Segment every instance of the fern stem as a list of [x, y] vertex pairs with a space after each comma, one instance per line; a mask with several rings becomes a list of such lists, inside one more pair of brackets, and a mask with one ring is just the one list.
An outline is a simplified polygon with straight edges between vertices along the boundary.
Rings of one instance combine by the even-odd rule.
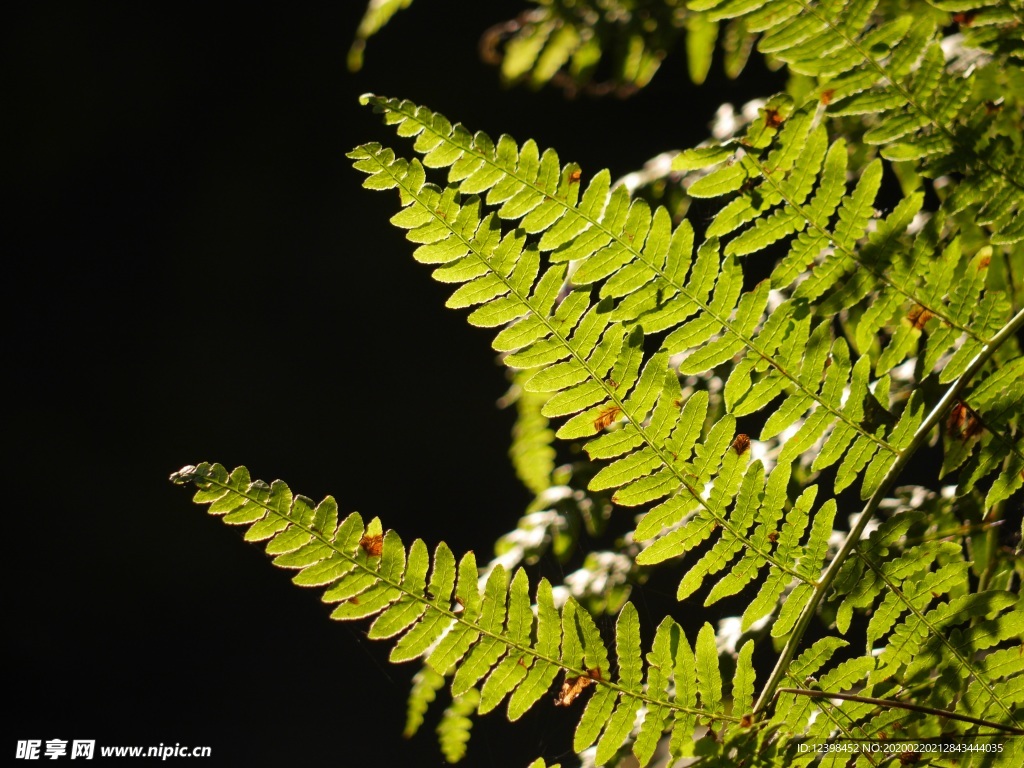
[[1020, 310], [975, 357], [964, 372], [948, 389], [917, 430], [908, 446], [897, 456], [876, 490], [866, 504], [838, 552], [822, 575], [815, 589], [800, 615], [775, 667], [754, 708], [754, 716], [761, 715], [768, 706], [792, 661], [825, 593], [862, 536], [865, 528], [893, 484], [915, 453], [928, 438], [929, 433], [942, 419], [971, 379], [988, 361], [1001, 344], [1014, 335], [1024, 326], [1024, 310]]
[[804, 689], [800, 688], [780, 688], [777, 693], [786, 693], [806, 696], [812, 698], [821, 698], [838, 699], [861, 703], [871, 704], [889, 708], [896, 708], [923, 713], [997, 729], [1015, 735], [1024, 735], [1024, 729], [1016, 728], [985, 720], [955, 713], [948, 710], [939, 709], [897, 700], [876, 698], [857, 695]]

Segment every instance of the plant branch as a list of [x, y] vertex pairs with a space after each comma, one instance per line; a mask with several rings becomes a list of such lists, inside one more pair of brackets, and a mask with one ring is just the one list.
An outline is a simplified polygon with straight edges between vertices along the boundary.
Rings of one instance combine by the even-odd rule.
[[820, 698], [837, 699], [876, 705], [881, 707], [896, 708], [928, 714], [996, 729], [1016, 735], [1024, 735], [1024, 729], [1004, 725], [979, 718], [972, 717], [941, 709], [890, 699], [885, 699], [849, 694], [794, 688], [779, 688], [776, 693], [786, 693], [820, 699]]

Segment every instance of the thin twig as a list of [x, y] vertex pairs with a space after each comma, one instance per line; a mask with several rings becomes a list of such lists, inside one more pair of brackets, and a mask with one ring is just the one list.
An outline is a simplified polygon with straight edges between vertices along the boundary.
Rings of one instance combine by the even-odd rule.
[[818, 699], [823, 698], [838, 699], [875, 705], [882, 707], [896, 708], [928, 714], [996, 729], [1015, 735], [1024, 735], [1024, 729], [1012, 727], [979, 718], [972, 717], [941, 709], [896, 700], [876, 698], [857, 695], [805, 689], [791, 688], [779, 688], [777, 694], [786, 693], [805, 696]]

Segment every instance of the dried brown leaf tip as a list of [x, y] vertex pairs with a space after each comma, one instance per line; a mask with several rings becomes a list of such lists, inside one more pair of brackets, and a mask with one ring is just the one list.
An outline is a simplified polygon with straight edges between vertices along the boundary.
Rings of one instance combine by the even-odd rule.
[[773, 108], [765, 108], [765, 126], [771, 128], [778, 128], [783, 124], [783, 119], [778, 110]]
[[738, 455], [742, 456], [750, 448], [750, 437], [741, 433], [737, 435], [732, 444], [732, 448]]
[[375, 535], [363, 535], [359, 541], [359, 545], [366, 553], [370, 557], [378, 557], [382, 554], [384, 536], [381, 534]]
[[950, 434], [965, 442], [976, 435], [981, 433], [983, 429], [980, 419], [972, 409], [961, 401], [957, 401], [954, 405], [947, 420], [947, 426]]
[[922, 330], [928, 321], [934, 316], [932, 312], [916, 303], [909, 313], [908, 318], [914, 328]]
[[950, 433], [957, 436], [961, 436], [964, 423], [969, 416], [968, 412], [962, 402], [957, 401], [954, 405], [947, 420], [947, 428]]
[[577, 677], [567, 677], [558, 695], [554, 701], [555, 706], [568, 706], [588, 687], [598, 680], [602, 680], [599, 668], [588, 669], [587, 674]]
[[618, 405], [612, 405], [602, 410], [594, 422], [594, 429], [599, 432], [614, 423], [619, 417], [623, 410]]
[[831, 103], [835, 93], [834, 89], [826, 89], [821, 92], [820, 96], [820, 100], [823, 105], [827, 105]]

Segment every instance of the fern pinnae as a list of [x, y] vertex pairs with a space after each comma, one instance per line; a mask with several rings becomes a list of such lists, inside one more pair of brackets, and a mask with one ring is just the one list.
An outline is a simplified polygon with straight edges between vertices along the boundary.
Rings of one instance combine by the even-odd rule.
[[[933, 597], [962, 583], [967, 564], [953, 562], [928, 575], [920, 585], [914, 584], [915, 592], [909, 596], [878, 567], [868, 563], [885, 585], [894, 598], [900, 612], [907, 609], [910, 615], [899, 627], [899, 645], [889, 642], [869, 679], [876, 682], [892, 674], [896, 666], [907, 661], [919, 651], [926, 636], [934, 644], [941, 644], [956, 662], [959, 675], [965, 671], [973, 675], [978, 688], [986, 692], [991, 702], [997, 705], [1011, 722], [1017, 722], [1007, 703], [998, 696], [981, 668], [949, 638], [942, 628], [946, 623], [968, 620], [975, 616], [1001, 612], [1016, 605], [1017, 599], [1007, 593], [997, 592], [969, 594], [925, 612], [924, 608]], [[1009, 630], [1009, 637], [1020, 637], [1024, 630], [1024, 614], [1017, 605], [1016, 611], [1006, 614], [1016, 619], [1016, 625]], [[883, 619], [882, 627], [874, 629], [876, 635], [892, 620]], [[929, 659], [930, 655], [926, 653], [919, 656], [925, 660]], [[914, 665], [907, 671], [912, 673]]]
[[362, 68], [364, 52], [368, 39], [376, 34], [390, 21], [393, 16], [411, 5], [412, 0], [371, 0], [365, 10], [347, 56], [347, 64], [349, 71], [356, 72]]
[[437, 727], [437, 732], [442, 752], [449, 763], [455, 763], [461, 760], [465, 755], [473, 722], [470, 716], [480, 703], [480, 693], [475, 689], [471, 689], [455, 697], [452, 702], [445, 710]]
[[[599, 213], [605, 202], [597, 194], [589, 199], [591, 189], [584, 192], [582, 205], [578, 209], [555, 188], [553, 170], [544, 186], [534, 182], [535, 162], [531, 161], [522, 172], [515, 171], [516, 184], [520, 185], [518, 194], [525, 195], [532, 203], [559, 206], [563, 211], [562, 218], [552, 226], [557, 228], [564, 220], [575, 220], [582, 223], [567, 233], [576, 240], [559, 244], [552, 255], [552, 261], [590, 257], [609, 243], [614, 243], [589, 268], [587, 260], [574, 272], [573, 279], [589, 282], [611, 274], [608, 270], [627, 263], [644, 264], [657, 278], [651, 290], [662, 284], [672, 292], [661, 296], [664, 305], [673, 295], [685, 297], [687, 310], [672, 309], [673, 320], [678, 323], [697, 310], [703, 315], [679, 328], [666, 339], [666, 348], [698, 346], [682, 370], [689, 373], [700, 372], [728, 358], [738, 350], [746, 348], [770, 365], [778, 366], [770, 350], [760, 349], [752, 337], [753, 323], [757, 323], [759, 299], [750, 294], [741, 301], [735, 321], [728, 318], [734, 307], [733, 290], [739, 290], [738, 272], [727, 258], [719, 272], [719, 282], [709, 303], [701, 296], [716, 283], [706, 283], [705, 272], [691, 274], [690, 281], [684, 285], [680, 276], [672, 275], [680, 269], [671, 267], [673, 252], [681, 253], [679, 248], [669, 248], [669, 262], [665, 267], [651, 260], [651, 251], [638, 245], [649, 235], [651, 218], [645, 203], [628, 205], [623, 187], [611, 191], [604, 213]], [[385, 113], [386, 121], [411, 126], [402, 133], [417, 136], [417, 148], [421, 151], [435, 151], [446, 143], [462, 154], [449, 173], [449, 182], [462, 179], [467, 170], [454, 171], [462, 159], [471, 158], [467, 166], [479, 173], [486, 167], [500, 168], [498, 161], [472, 143], [479, 140], [485, 148], [493, 145], [479, 133], [473, 137], [466, 131], [421, 108], [417, 109], [406, 103], [365, 96]], [[582, 429], [587, 417], [581, 414], [573, 427], [564, 426], [560, 436], [581, 436], [588, 433]], [[377, 164], [366, 165], [357, 151], [357, 168], [376, 174], [384, 171]], [[513, 356], [508, 359], [510, 365], [547, 363], [549, 358], [518, 359]], [[506, 179], [512, 178], [511, 160], [515, 153], [513, 143], [505, 160], [510, 165], [503, 171]], [[711, 340], [717, 330], [721, 330], [736, 341]], [[798, 387], [804, 387], [791, 373], [779, 370]], [[422, 183], [423, 173], [418, 171], [411, 177], [413, 184]], [[622, 407], [608, 387], [604, 389], [615, 406]], [[468, 239], [456, 252], [462, 254], [470, 252]], [[416, 198], [407, 191], [402, 193], [404, 202]], [[377, 152], [374, 145], [367, 145], [363, 154]], [[418, 219], [398, 219], [403, 227]], [[553, 245], [542, 238], [540, 245], [542, 250]], [[380, 155], [379, 163], [390, 162], [389, 155]], [[522, 314], [512, 311], [506, 319], [511, 320]], [[497, 175], [493, 174], [485, 177], [489, 184]], [[681, 267], [687, 266], [687, 262], [676, 257]], [[508, 212], [509, 216], [521, 213], [516, 209]], [[708, 263], [698, 257], [697, 266]], [[529, 157], [536, 157], [537, 150], [533, 148]], [[572, 176], [563, 170], [562, 179]], [[517, 304], [523, 297], [515, 294]], [[391, 186], [399, 183], [396, 175]], [[374, 188], [380, 187], [380, 182], [374, 182]], [[588, 230], [598, 238], [587, 235]], [[544, 157], [555, 157], [547, 152]]]
[[447, 615], [455, 585], [456, 571], [456, 563], [454, 555], [445, 543], [441, 542], [435, 551], [429, 584], [423, 594], [429, 598], [422, 601], [416, 593], [410, 596], [411, 601], [424, 606], [423, 616], [396, 643], [390, 654], [390, 660], [397, 663], [419, 657], [444, 632]]
[[[950, 331], [966, 334], [979, 345], [984, 341], [987, 324], [982, 325], [980, 332], [972, 321], [972, 312], [952, 307], [947, 312], [937, 301], [908, 290], [906, 282], [890, 277], [876, 266], [886, 263], [886, 254], [893, 246], [892, 237], [908, 227], [924, 198], [919, 194], [903, 199], [892, 213], [869, 238], [867, 246], [858, 250], [856, 245], [866, 226], [868, 219], [864, 217], [878, 189], [880, 165], [875, 161], [860, 179], [851, 201], [861, 196], [861, 202], [855, 204], [863, 213], [859, 219], [845, 219], [840, 212], [840, 223], [831, 232], [827, 223], [832, 207], [830, 203], [820, 212], [814, 211], [814, 200], [809, 210], [776, 178], [778, 173], [768, 173], [768, 167], [753, 154], [746, 154], [742, 160], [749, 163], [786, 204], [777, 214], [788, 211], [801, 222], [800, 227], [816, 233], [811, 240], [823, 247], [826, 243], [846, 260], [861, 267], [843, 287], [820, 306], [818, 312], [827, 317], [859, 300], [878, 284], [885, 288], [883, 295], [900, 296], [904, 302], [910, 302], [931, 317], [938, 317]], [[814, 299], [834, 282], [845, 268], [841, 259], [826, 256], [826, 263], [816, 268], [810, 277], [798, 287], [794, 297]], [[773, 274], [773, 284], [780, 285], [793, 273], [787, 262], [792, 256], [783, 259]], [[756, 247], [763, 247], [773, 241], [762, 237], [756, 241]], [[793, 247], [805, 260], [810, 253], [796, 250], [799, 238]], [[757, 232], [756, 225], [740, 237]], [[824, 196], [835, 199], [834, 193], [825, 191]], [[839, 165], [829, 176], [838, 176]], [[1001, 316], [992, 331], [997, 330], [1002, 320]], [[836, 266], [830, 273], [828, 264]], [[952, 374], [947, 381], [956, 376], [955, 369]], [[875, 312], [885, 312], [880, 306]], [[842, 145], [837, 141], [832, 148]], [[772, 220], [760, 219], [758, 223]], [[895, 360], [889, 367], [902, 360]], [[871, 283], [865, 280], [870, 275]]]
[[1024, 324], [1024, 310], [1022, 310], [993, 337], [956, 381], [948, 387], [943, 396], [909, 437], [904, 436], [899, 454], [875, 485], [874, 491], [834, 557], [819, 579], [818, 586], [804, 607], [772, 673], [755, 706], [755, 712], [760, 713], [768, 706], [774, 693], [793, 658], [800, 641], [825, 593], [841, 570], [888, 490], [902, 471], [909, 459], [930, 434], [974, 375], [983, 367], [998, 348], [1008, 339], [1013, 337]]
[[[506, 618], [506, 597], [508, 590], [504, 568], [499, 564], [491, 572], [484, 587], [483, 608], [480, 618], [480, 626], [489, 634], [481, 638], [459, 665], [454, 674], [451, 686], [452, 696], [459, 696], [472, 688], [504, 654], [505, 649], [497, 636], [501, 634]], [[431, 664], [433, 668], [445, 675], [446, 670]]]
[[[570, 598], [558, 615], [548, 582], [538, 583], [536, 617], [530, 607], [529, 586], [524, 570], [518, 569], [510, 584], [502, 567], [492, 568], [481, 591], [472, 552], [457, 562], [447, 546], [438, 545], [428, 586], [425, 582], [429, 559], [425, 545], [417, 541], [407, 551], [395, 531], [384, 532], [376, 517], [367, 526], [355, 512], [339, 522], [336, 503], [330, 497], [315, 507], [302, 496], [293, 496], [285, 484], [252, 482], [244, 467], [229, 473], [219, 464], [185, 468], [172, 477], [178, 483], [194, 483], [197, 502], [208, 504], [229, 523], [248, 525], [260, 533], [274, 552], [286, 541], [289, 551], [278, 555], [278, 565], [317, 575], [296, 581], [326, 587], [325, 599], [338, 603], [331, 618], [346, 620], [375, 617], [373, 636], [396, 638], [392, 661], [424, 657], [428, 663], [417, 679], [411, 696], [407, 733], [419, 727], [426, 706], [450, 675], [454, 701], [442, 719], [444, 749], [455, 756], [464, 749], [470, 709], [486, 713], [511, 694], [508, 709], [513, 720], [540, 700], [560, 670], [568, 680], [585, 680], [597, 688], [583, 709], [575, 740], [580, 751], [596, 741], [601, 758], [610, 758], [625, 744], [641, 710], [660, 729], [671, 711], [679, 723], [692, 723], [698, 715], [734, 723], [739, 719], [724, 713], [713, 630], [707, 624], [698, 638], [696, 659], [679, 629], [669, 618], [660, 630], [645, 672], [637, 612], [629, 602], [620, 613], [616, 630], [617, 675], [612, 674], [608, 653], [592, 617]], [[273, 518], [287, 521], [286, 528], [264, 524]], [[649, 727], [641, 750], [646, 751], [654, 734]], [[568, 706], [585, 686], [562, 698]], [[324, 570], [323, 563], [345, 563], [346, 567]], [[424, 610], [409, 611], [408, 604], [417, 604]], [[674, 687], [666, 673], [671, 667]], [[701, 705], [694, 697], [699, 689]]]
[[[537, 372], [538, 382], [528, 379], [524, 387], [548, 390], [569, 382], [569, 387], [553, 394], [541, 411], [547, 416], [563, 415], [571, 416], [556, 433], [563, 438], [590, 436], [606, 419], [615, 420], [621, 413], [635, 429], [645, 447], [617, 460], [594, 479], [597, 488], [621, 487], [615, 498], [637, 503], [667, 495], [677, 488], [684, 489], [699, 505], [706, 508], [715, 522], [748, 547], [753, 543], [733, 527], [720, 503], [713, 510], [702, 498], [695, 485], [660, 441], [655, 439], [644, 422], [654, 403], [647, 393], [654, 393], [659, 369], [656, 364], [657, 356], [640, 371], [641, 360], [639, 327], [625, 341], [599, 303], [586, 312], [573, 332], [556, 327], [526, 294], [529, 280], [516, 287], [499, 272], [474, 279], [479, 282], [489, 279], [482, 293], [473, 293], [474, 298], [496, 298], [504, 291], [517, 309], [508, 313], [508, 321], [528, 311], [528, 317], [538, 317], [546, 334], [522, 350], [506, 356], [508, 365], [523, 366], [559, 365]], [[458, 228], [467, 207], [478, 216], [474, 197], [465, 208], [457, 206], [448, 191], [440, 195], [424, 185], [421, 193], [409, 185], [425, 183], [417, 161], [384, 169], [379, 164], [391, 156], [382, 154], [374, 145], [370, 145], [354, 154], [359, 168], [377, 178], [386, 173], [392, 178], [386, 185], [400, 186], [404, 203], [418, 205], [418, 213], [395, 219], [401, 226], [418, 228], [415, 241], [453, 237], [463, 240], [457, 253], [476, 254], [480, 260], [494, 262], [470, 231]], [[696, 308], [708, 310], [690, 336], [694, 321], [679, 328], [665, 340], [668, 352], [685, 337], [684, 347], [703, 344], [683, 364], [683, 370], [702, 371], [735, 354], [737, 343], [727, 339], [711, 340], [722, 316], [734, 305], [740, 289], [739, 271], [727, 260], [721, 270], [719, 283], [709, 304], [701, 300], [690, 301]], [[627, 205], [621, 194], [613, 216], [621, 223], [624, 235], [602, 236], [601, 243], [611, 239], [620, 243], [615, 253], [627, 253], [631, 259], [642, 257], [648, 250], [638, 251], [639, 245], [649, 234], [652, 219], [646, 205]], [[768, 286], [764, 286], [739, 300], [736, 321], [725, 321], [726, 330], [732, 329], [742, 347], [760, 315]], [[521, 181], [518, 192], [512, 192], [512, 184], [502, 193], [512, 200], [525, 191], [533, 201], [540, 187]], [[487, 153], [474, 151], [471, 177], [487, 166]], [[584, 280], [604, 278], [610, 262], [603, 260], [588, 274], [584, 272]], [[402, 110], [402, 116], [409, 118], [411, 108], [378, 99], [383, 110]], [[522, 173], [527, 180], [535, 173], [537, 150], [532, 148], [527, 170]], [[763, 552], [765, 559], [786, 571], [791, 570], [786, 563], [777, 561], [770, 552]], [[498, 235], [487, 234], [494, 242], [507, 243], [518, 236], [513, 232], [498, 241]], [[410, 129], [423, 135], [429, 116]], [[424, 146], [433, 146], [437, 136], [449, 130], [445, 121], [442, 131], [434, 134]], [[721, 491], [730, 484], [721, 476], [713, 486]], [[449, 201], [440, 213], [434, 209], [434, 200]], [[502, 253], [512, 255], [520, 249], [519, 240]], [[554, 191], [554, 170], [549, 171], [547, 189]], [[674, 246], [656, 245], [669, 258]], [[673, 454], [688, 450], [687, 444], [672, 447]], [[574, 274], [574, 282], [590, 262], [586, 261]], [[717, 466], [719, 453], [705, 453]], [[738, 333], [731, 322], [747, 324]], [[494, 219], [492, 214], [482, 220], [481, 228]], [[538, 274], [532, 262], [527, 275]], [[608, 204], [613, 205], [617, 194], [613, 192]], [[379, 158], [368, 164], [366, 155]], [[539, 344], [540, 354], [529, 351]], [[647, 481], [659, 466], [663, 468]], [[518, 208], [508, 214], [520, 215]], [[458, 291], [474, 285], [471, 281]], [[688, 235], [678, 242], [689, 242]], [[456, 226], [447, 223], [454, 217]], [[501, 263], [509, 263], [502, 254]], [[582, 375], [583, 381], [573, 384]]]
[[[647, 654], [646, 687], [647, 692], [666, 690], [672, 678], [673, 659], [671, 647], [671, 636], [674, 623], [669, 617], [665, 617], [657, 628], [650, 652]], [[643, 712], [643, 718], [633, 744], [633, 751], [641, 765], [646, 765], [653, 757], [666, 726], [670, 710], [662, 704], [647, 705]]]
[[[632, 603], [627, 603], [620, 612], [616, 625], [616, 653], [619, 669], [619, 682], [627, 692], [639, 693], [642, 689], [641, 643], [638, 614]], [[628, 737], [643, 701], [624, 692], [619, 698], [614, 711], [609, 718], [603, 734], [598, 742], [596, 757], [597, 764], [603, 764], [611, 759]]]
[[[802, 686], [805, 680], [817, 673], [819, 669], [825, 665], [838, 650], [847, 646], [846, 641], [835, 637], [826, 637], [817, 641], [791, 660], [790, 664], [784, 674], [787, 679], [798, 682]], [[792, 694], [779, 691], [776, 696], [776, 691], [773, 687], [771, 697], [777, 699], [772, 720], [783, 720], [796, 732], [802, 731], [811, 713], [810, 702], [800, 701]], [[755, 714], [761, 705], [759, 701], [755, 706]]]
[[[536, 592], [537, 609], [536, 620], [536, 647], [539, 652], [530, 665], [525, 678], [512, 692], [507, 709], [509, 719], [513, 721], [518, 719], [544, 695], [559, 672], [560, 666], [550, 660], [557, 657], [562, 646], [562, 633], [559, 615], [553, 601], [551, 585], [543, 579], [539, 582]], [[563, 662], [567, 652], [563, 651]]]
[[[935, 39], [936, 19], [904, 16], [871, 30], [870, 3], [859, 4], [856, 12], [844, 3], [815, 3], [802, 0], [739, 4], [711, 0], [697, 4], [702, 9], [719, 8], [715, 18], [736, 18], [764, 11], [768, 31], [759, 44], [760, 50], [770, 50], [794, 71], [825, 79], [820, 91], [828, 96], [826, 113], [880, 113], [880, 123], [864, 136], [866, 142], [882, 145], [882, 155], [892, 160], [915, 160], [936, 156], [968, 176], [961, 183], [964, 196], [989, 208], [993, 214], [981, 218], [994, 229], [993, 244], [1010, 244], [1024, 238], [1024, 185], [1013, 161], [984, 146], [977, 148], [970, 129], [955, 129], [956, 121], [970, 106], [971, 78], [945, 74], [945, 58]], [[789, 15], [796, 6], [802, 10], [799, 22], [788, 22]], [[885, 51], [880, 57], [871, 53], [878, 49]], [[987, 185], [990, 195], [978, 191]]]
[[445, 686], [445, 678], [428, 666], [423, 666], [413, 677], [411, 689], [407, 701], [406, 723], [403, 732], [404, 738], [410, 738], [417, 733], [424, 721], [428, 707], [436, 698], [437, 692]]
[[[870, 656], [860, 656], [840, 662], [823, 674], [818, 675], [815, 688], [832, 693], [842, 693], [863, 685], [863, 681], [874, 668], [874, 659]], [[848, 713], [838, 712], [832, 707], [821, 708], [827, 717], [820, 722], [812, 722], [808, 736], [821, 738], [829, 736], [830, 726], [842, 728], [845, 732], [853, 724], [857, 722], [857, 718]], [[807, 680], [791, 680], [794, 687], [800, 690], [808, 690]]]

